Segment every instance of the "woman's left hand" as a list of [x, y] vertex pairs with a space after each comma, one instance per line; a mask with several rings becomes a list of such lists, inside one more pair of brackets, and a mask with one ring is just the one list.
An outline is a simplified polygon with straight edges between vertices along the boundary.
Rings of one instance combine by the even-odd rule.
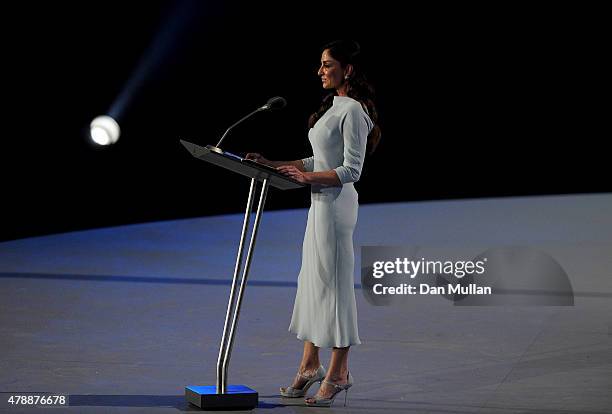
[[301, 171], [297, 167], [290, 165], [284, 165], [277, 167], [278, 172], [288, 176], [293, 179], [301, 183], [309, 184], [309, 179], [308, 172]]

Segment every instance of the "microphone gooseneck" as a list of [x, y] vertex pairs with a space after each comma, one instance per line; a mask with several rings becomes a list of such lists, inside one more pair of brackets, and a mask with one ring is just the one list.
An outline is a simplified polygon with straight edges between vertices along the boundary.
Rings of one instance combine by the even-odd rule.
[[220, 145], [230, 130], [250, 117], [256, 113], [262, 111], [271, 110], [275, 110], [284, 108], [287, 104], [286, 100], [282, 97], [276, 96], [268, 100], [266, 104], [245, 116], [235, 123], [228, 128], [223, 135], [217, 144], [216, 149], [220, 151]]

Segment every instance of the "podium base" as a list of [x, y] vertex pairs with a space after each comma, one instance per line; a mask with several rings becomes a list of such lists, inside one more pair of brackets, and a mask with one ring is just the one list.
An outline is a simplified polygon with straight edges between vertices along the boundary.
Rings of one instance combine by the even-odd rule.
[[216, 386], [189, 386], [185, 387], [185, 395], [186, 401], [204, 410], [211, 409], [254, 409], [258, 404], [258, 393], [254, 390], [244, 385], [228, 385], [226, 394], [217, 394]]

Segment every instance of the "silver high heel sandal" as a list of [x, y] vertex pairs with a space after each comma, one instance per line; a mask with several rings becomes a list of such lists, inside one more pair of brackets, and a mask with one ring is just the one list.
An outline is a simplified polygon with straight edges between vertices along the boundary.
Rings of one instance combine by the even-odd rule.
[[302, 378], [307, 380], [306, 384], [300, 389], [295, 388], [290, 386], [288, 387], [280, 387], [280, 392], [283, 397], [294, 398], [303, 397], [306, 393], [310, 386], [316, 382], [320, 382], [325, 378], [326, 374], [324, 367], [320, 365], [315, 374], [309, 377], [299, 373], [297, 375]]
[[314, 402], [305, 401], [307, 406], [330, 407], [338, 394], [342, 391], [345, 391], [345, 399], [344, 406], [346, 406], [347, 398], [348, 394], [348, 390], [353, 384], [353, 378], [349, 371], [347, 377], [348, 383], [343, 385], [338, 384], [325, 380], [321, 382], [326, 383], [335, 387], [334, 394], [329, 398], [322, 398], [320, 399], [315, 396], [310, 398], [314, 399]]

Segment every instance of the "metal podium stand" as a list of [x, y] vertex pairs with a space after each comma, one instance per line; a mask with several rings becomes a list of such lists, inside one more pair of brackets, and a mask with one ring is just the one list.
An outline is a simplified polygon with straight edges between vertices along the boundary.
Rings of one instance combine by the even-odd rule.
[[[259, 223], [267, 194], [267, 190], [270, 185], [283, 190], [304, 187], [304, 184], [278, 173], [275, 168], [241, 158], [212, 146], [204, 147], [182, 140], [180, 141], [194, 157], [211, 163], [234, 172], [251, 178], [251, 182], [247, 204], [228, 303], [222, 337], [217, 361], [216, 386], [185, 386], [185, 397], [188, 402], [204, 409], [254, 409], [258, 403], [258, 392], [244, 385], [227, 385], [227, 372], [242, 301], [256, 239]], [[237, 277], [242, 265], [243, 248], [252, 209], [254, 192], [257, 180], [263, 183], [257, 208], [243, 272], [236, 301], [235, 300]], [[230, 326], [230, 314], [232, 317]]]

